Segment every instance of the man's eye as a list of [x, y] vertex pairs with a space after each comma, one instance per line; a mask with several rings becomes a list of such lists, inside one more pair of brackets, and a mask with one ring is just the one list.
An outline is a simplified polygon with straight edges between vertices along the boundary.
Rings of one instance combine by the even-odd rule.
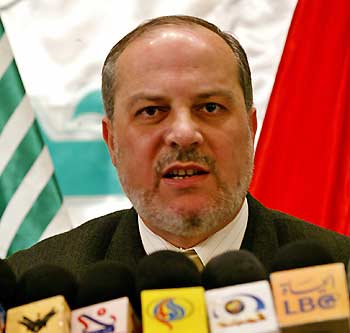
[[153, 117], [154, 116], [160, 111], [161, 111], [159, 107], [153, 106], [148, 106], [150, 107], [146, 107], [138, 111], [137, 114], [142, 115], [149, 117]]
[[215, 103], [206, 103], [203, 107], [204, 110], [209, 113], [212, 113], [219, 110], [219, 105]]

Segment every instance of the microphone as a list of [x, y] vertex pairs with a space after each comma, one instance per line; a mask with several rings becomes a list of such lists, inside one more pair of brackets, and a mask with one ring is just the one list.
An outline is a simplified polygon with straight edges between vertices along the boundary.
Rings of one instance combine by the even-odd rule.
[[334, 260], [330, 252], [325, 248], [318, 242], [314, 240], [299, 240], [287, 244], [281, 247], [275, 255], [272, 262], [270, 272], [273, 272], [287, 270], [312, 266], [323, 265], [334, 263]]
[[271, 267], [275, 271], [270, 274], [270, 278], [281, 332], [296, 332], [300, 333], [313, 332], [325, 332], [330, 333], [349, 332], [349, 302], [345, 268], [343, 263], [334, 263], [331, 254], [316, 241], [304, 240], [287, 244], [278, 251]]
[[152, 253], [152, 254], [142, 258], [139, 262], [136, 272], [136, 290], [141, 296], [141, 305], [143, 328], [143, 333], [161, 333], [165, 332], [198, 333], [208, 333], [204, 293], [204, 289], [200, 285], [200, 274], [197, 268], [193, 262], [183, 254], [173, 251], [165, 250]]
[[15, 298], [16, 282], [16, 278], [14, 273], [6, 261], [0, 259], [0, 333], [5, 332], [6, 310], [10, 308], [13, 304], [14, 296]]
[[205, 294], [206, 298], [210, 327], [212, 333], [244, 333], [248, 332], [255, 333], [275, 333], [279, 332], [276, 314], [275, 313], [271, 290], [269, 285], [267, 272], [261, 262], [251, 253], [245, 250], [238, 250], [236, 251], [228, 251], [210, 260], [202, 272], [202, 283], [206, 290]]
[[263, 280], [267, 280], [268, 276], [264, 266], [262, 264], [253, 254], [246, 250], [239, 250], [235, 251], [228, 251], [211, 259], [202, 272], [202, 284], [206, 290], [218, 288]]
[[[73, 304], [76, 296], [77, 282], [72, 274], [59, 266], [47, 264], [37, 266], [24, 273], [18, 282], [16, 300], [18, 306], [14, 308], [9, 309], [7, 314], [6, 333], [38, 332], [45, 327], [46, 331], [52, 333], [66, 333], [70, 332], [70, 309], [67, 303]], [[24, 305], [18, 304], [29, 303]]]
[[80, 279], [76, 304], [78, 308], [72, 311], [71, 327], [73, 333], [84, 332], [122, 332], [129, 333], [140, 332], [140, 323], [133, 311], [131, 304], [135, 304], [135, 279], [133, 274], [128, 267], [118, 262], [105, 260], [107, 261], [101, 261], [89, 266], [83, 273]]

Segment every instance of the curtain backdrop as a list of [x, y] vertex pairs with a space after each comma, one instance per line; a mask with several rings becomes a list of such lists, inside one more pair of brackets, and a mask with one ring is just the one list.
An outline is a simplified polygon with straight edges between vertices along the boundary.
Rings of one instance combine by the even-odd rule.
[[266, 205], [289, 213], [324, 227], [349, 235], [350, 223], [350, 107], [349, 99], [350, 89], [350, 2], [346, 0], [329, 1], [307, 0], [299, 0], [291, 25], [266, 114], [255, 158], [255, 175], [250, 191]]

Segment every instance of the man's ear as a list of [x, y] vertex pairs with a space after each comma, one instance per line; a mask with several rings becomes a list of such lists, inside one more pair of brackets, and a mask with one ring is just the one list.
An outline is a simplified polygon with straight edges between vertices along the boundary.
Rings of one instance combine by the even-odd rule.
[[104, 140], [108, 148], [111, 159], [112, 162], [115, 167], [116, 165], [115, 147], [114, 144], [115, 142], [112, 122], [109, 118], [105, 116], [102, 120], [102, 132]]
[[251, 133], [253, 141], [254, 141], [257, 129], [257, 112], [255, 107], [252, 107], [248, 112], [248, 118], [250, 129], [251, 129]]

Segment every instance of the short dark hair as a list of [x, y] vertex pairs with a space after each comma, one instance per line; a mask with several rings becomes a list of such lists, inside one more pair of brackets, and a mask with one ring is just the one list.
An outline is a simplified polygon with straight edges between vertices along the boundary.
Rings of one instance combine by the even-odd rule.
[[246, 109], [250, 110], [253, 104], [253, 95], [251, 79], [251, 74], [247, 57], [244, 50], [236, 38], [235, 38], [230, 34], [221, 30], [215, 25], [203, 19], [191, 16], [183, 15], [173, 15], [171, 16], [162, 16], [147, 21], [143, 23], [130, 32], [125, 36], [116, 44], [112, 48], [107, 56], [102, 69], [102, 94], [104, 106], [108, 118], [112, 119], [113, 117], [115, 90], [116, 91], [117, 86], [116, 69], [116, 62], [121, 54], [130, 43], [142, 35], [160, 26], [173, 25], [197, 25], [209, 29], [221, 37], [229, 46], [232, 50], [238, 64], [239, 72], [239, 80], [244, 96]]

